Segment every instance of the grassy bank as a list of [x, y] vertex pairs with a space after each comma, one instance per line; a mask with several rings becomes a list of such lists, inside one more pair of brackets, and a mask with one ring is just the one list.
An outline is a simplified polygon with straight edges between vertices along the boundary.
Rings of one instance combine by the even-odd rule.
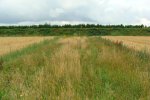
[[3, 64], [1, 65], [0, 76], [0, 98], [4, 100], [9, 99], [23, 99], [27, 100], [31, 99], [43, 99], [47, 100], [52, 99], [64, 99], [62, 100], [71, 99], [77, 100], [80, 99], [90, 99], [113, 100], [136, 100], [141, 99], [145, 100], [150, 99], [149, 95], [150, 95], [149, 87], [150, 89], [149, 74], [150, 59], [147, 54], [130, 50], [120, 45], [112, 43], [109, 41], [104, 40], [99, 37], [63, 37], [47, 41], [35, 46], [29, 47], [33, 49], [25, 49], [17, 53], [11, 54], [3, 58]]

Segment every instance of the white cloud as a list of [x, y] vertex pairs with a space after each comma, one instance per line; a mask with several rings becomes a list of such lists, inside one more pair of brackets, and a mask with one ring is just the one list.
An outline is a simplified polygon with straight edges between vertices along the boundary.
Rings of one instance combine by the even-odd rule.
[[150, 26], [150, 20], [149, 20], [145, 18], [143, 18], [139, 19], [139, 21], [135, 24], [142, 24]]
[[149, 25], [150, 16], [149, 11], [150, 13], [150, 6], [149, 8], [150, 1], [148, 0], [54, 0], [5, 0], [0, 0], [0, 23], [9, 24], [16, 24], [27, 23], [29, 24], [45, 22], [45, 21], [53, 23], [53, 22], [57, 22], [57, 24], [64, 22], [71, 23], [75, 22], [86, 23], [84, 22], [89, 23], [110, 24], [142, 24]]

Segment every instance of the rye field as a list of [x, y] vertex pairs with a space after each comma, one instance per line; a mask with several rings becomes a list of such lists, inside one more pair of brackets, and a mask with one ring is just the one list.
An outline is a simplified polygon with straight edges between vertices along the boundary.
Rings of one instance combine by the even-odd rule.
[[51, 39], [54, 37], [0, 37], [0, 55], [2, 55], [15, 51], [26, 47], [27, 46], [31, 45], [32, 44], [38, 43], [46, 39]]
[[142, 51], [149, 52], [150, 54], [150, 36], [103, 36], [102, 38], [109, 40], [115, 43], [118, 43], [116, 42], [123, 44], [121, 45], [127, 46], [127, 47], [138, 51]]
[[[5, 100], [150, 100], [150, 55], [141, 49], [139, 50], [131, 49], [130, 46], [131, 41], [135, 45], [137, 45], [137, 49], [142, 47], [142, 43], [145, 47], [149, 48], [149, 38], [145, 37], [110, 37], [90, 36], [92, 37], [84, 36], [81, 37], [77, 36], [70, 36], [68, 37], [64, 36], [56, 37], [48, 37], [48, 39], [41, 41], [41, 38], [36, 40], [32, 39], [35, 42], [25, 39], [14, 39], [16, 38], [6, 40], [6, 41], [10, 41], [10, 45], [15, 48], [19, 48], [13, 52], [9, 52], [10, 48], [4, 48], [5, 42], [0, 42], [0, 52], [5, 52], [5, 55], [1, 55], [0, 60], [0, 99]], [[26, 47], [25, 47], [24, 46], [29, 43], [37, 43]], [[0, 38], [0, 41], [5, 41], [6, 38]], [[14, 46], [18, 42], [19, 47]], [[117, 40], [122, 42], [112, 42]], [[37, 40], [41, 42], [37, 42]]]

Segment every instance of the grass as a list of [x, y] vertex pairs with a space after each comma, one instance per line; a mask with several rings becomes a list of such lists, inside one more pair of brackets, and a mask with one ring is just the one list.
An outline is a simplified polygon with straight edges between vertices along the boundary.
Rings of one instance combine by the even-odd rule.
[[[0, 71], [0, 98], [4, 100], [10, 99], [13, 100], [19, 99], [28, 100], [40, 99], [45, 100], [54, 99], [60, 99], [64, 100], [69, 99], [78, 100], [82, 99], [118, 100], [136, 100], [140, 99], [142, 100], [146, 100], [150, 99], [149, 95], [150, 95], [149, 73], [150, 59], [148, 54], [143, 53], [131, 50], [121, 45], [115, 44], [109, 41], [103, 39], [99, 37], [59, 37], [42, 43], [35, 46], [31, 47], [21, 50], [18, 56], [13, 56], [12, 57], [13, 53], [6, 56], [2, 57], [4, 62], [3, 67]], [[14, 53], [16, 55], [18, 53]]]

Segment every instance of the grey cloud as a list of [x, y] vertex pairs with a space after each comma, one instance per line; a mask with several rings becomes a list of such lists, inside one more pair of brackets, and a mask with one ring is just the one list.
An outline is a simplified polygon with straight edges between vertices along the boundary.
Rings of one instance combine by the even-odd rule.
[[150, 10], [149, 6], [150, 2], [149, 0], [54, 0], [5, 0], [0, 0], [0, 23], [6, 24], [29, 23], [33, 24], [34, 23], [39, 23], [47, 21], [50, 22], [54, 22], [61, 23], [65, 22], [69, 23], [77, 22], [77, 23], [81, 22], [81, 23], [85, 22], [104, 24], [143, 24], [150, 25], [150, 13], [149, 15]]

